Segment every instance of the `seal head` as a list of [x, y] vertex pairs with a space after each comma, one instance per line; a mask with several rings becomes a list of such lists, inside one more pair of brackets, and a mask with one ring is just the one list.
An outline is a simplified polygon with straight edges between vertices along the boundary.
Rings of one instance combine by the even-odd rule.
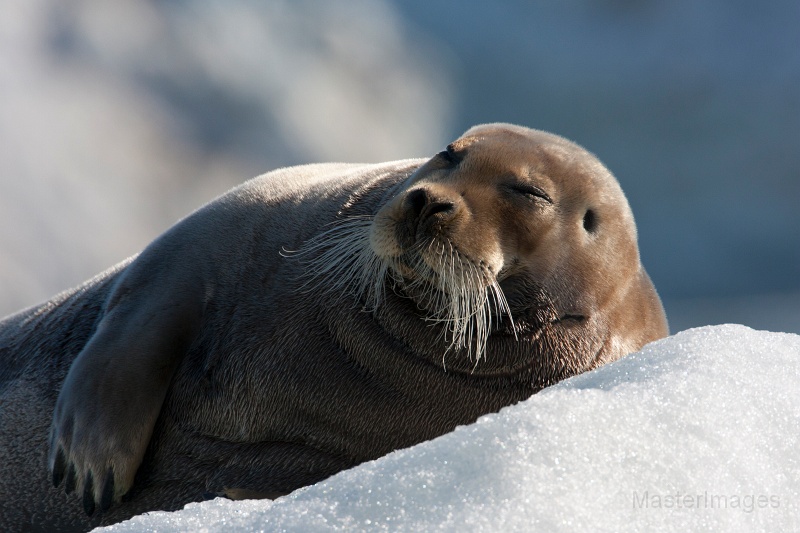
[[[615, 178], [592, 154], [565, 139], [549, 133], [503, 124], [476, 126], [420, 167], [377, 212], [373, 219], [355, 217], [310, 242], [309, 250], [328, 246], [310, 270], [327, 274], [319, 287], [358, 293], [369, 309], [390, 305], [393, 319], [384, 320], [390, 330], [399, 322], [398, 338], [425, 338], [414, 350], [450, 369], [459, 369], [475, 373], [504, 372], [535, 362], [538, 372], [534, 379], [538, 388], [618, 358], [668, 333], [665, 316], [655, 290], [639, 259], [635, 223], [627, 201]], [[416, 332], [410, 336], [404, 318], [427, 322], [440, 338]]]

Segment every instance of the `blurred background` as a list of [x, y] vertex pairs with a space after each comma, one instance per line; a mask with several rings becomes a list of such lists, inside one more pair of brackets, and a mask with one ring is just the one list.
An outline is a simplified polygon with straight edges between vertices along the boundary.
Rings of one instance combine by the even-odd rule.
[[552, 131], [580, 143], [599, 156], [620, 180], [637, 218], [642, 258], [664, 301], [673, 332], [697, 325], [736, 322], [760, 329], [800, 332], [800, 4], [796, 0], [746, 1], [575, 0], [533, 3], [502, 0], [457, 5], [445, 0], [272, 1], [0, 1], [0, 316], [38, 303], [133, 254], [184, 215], [245, 179], [281, 166], [321, 161], [376, 161], [432, 155], [475, 123], [504, 121]]

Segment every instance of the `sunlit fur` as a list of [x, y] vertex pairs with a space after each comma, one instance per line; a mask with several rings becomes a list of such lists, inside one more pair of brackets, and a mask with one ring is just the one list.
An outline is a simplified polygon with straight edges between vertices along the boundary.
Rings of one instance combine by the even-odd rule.
[[317, 290], [348, 295], [367, 312], [375, 311], [385, 299], [385, 290], [392, 290], [412, 299], [423, 314], [423, 320], [434, 323], [444, 323], [443, 332], [447, 346], [445, 352], [465, 350], [470, 360], [474, 356], [476, 365], [485, 354], [487, 337], [504, 315], [511, 321], [511, 311], [494, 273], [482, 263], [465, 256], [445, 237], [431, 237], [417, 243], [398, 257], [382, 257], [375, 253], [370, 244], [371, 217], [352, 217], [343, 220], [307, 242], [296, 252], [284, 252], [288, 255], [299, 255], [304, 263], [307, 279], [303, 287], [306, 290]]

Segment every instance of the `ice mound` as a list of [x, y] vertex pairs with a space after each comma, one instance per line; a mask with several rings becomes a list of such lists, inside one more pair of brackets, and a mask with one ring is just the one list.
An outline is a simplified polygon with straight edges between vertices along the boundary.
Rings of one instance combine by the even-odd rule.
[[110, 527], [106, 531], [417, 531], [767, 531], [800, 531], [800, 335], [755, 331], [743, 326], [725, 325], [688, 330], [652, 344], [618, 362], [558, 384], [525, 401], [444, 436], [360, 466], [275, 501], [214, 501], [188, 505], [181, 512], [152, 512]]

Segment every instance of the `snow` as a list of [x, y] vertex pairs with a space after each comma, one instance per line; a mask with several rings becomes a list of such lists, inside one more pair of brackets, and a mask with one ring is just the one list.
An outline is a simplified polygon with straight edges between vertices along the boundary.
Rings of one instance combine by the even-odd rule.
[[721, 325], [688, 330], [652, 344], [622, 360], [558, 384], [523, 402], [441, 437], [349, 470], [275, 501], [229, 501], [222, 499], [191, 505], [175, 513], [153, 512], [110, 527], [106, 531], [384, 531], [693, 531], [800, 531], [800, 335], [757, 331], [738, 325]]

